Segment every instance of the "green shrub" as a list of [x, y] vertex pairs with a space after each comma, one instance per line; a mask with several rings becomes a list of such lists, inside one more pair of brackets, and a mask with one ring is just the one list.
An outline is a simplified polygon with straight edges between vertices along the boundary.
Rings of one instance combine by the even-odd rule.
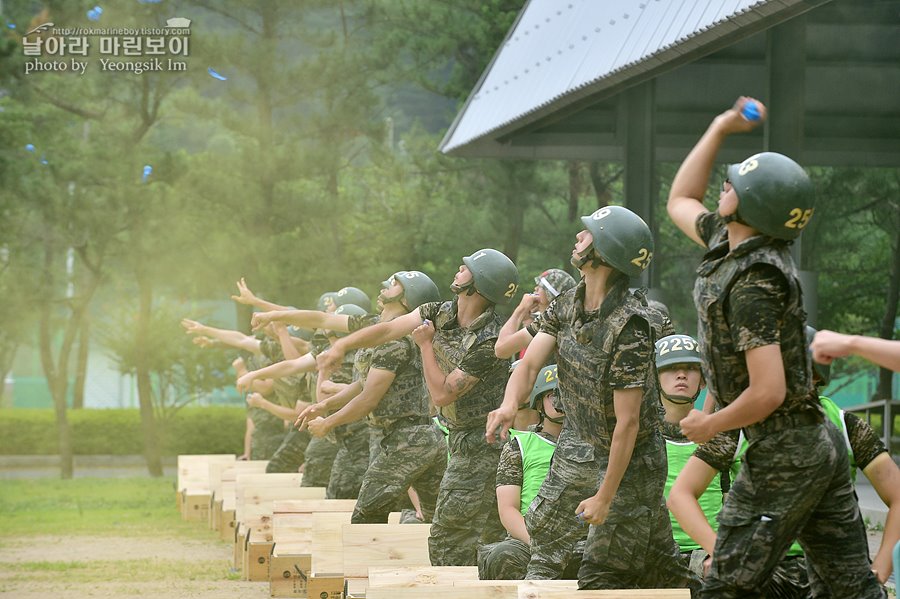
[[[168, 423], [158, 423], [161, 448], [164, 455], [218, 453], [242, 453], [246, 410], [241, 407], [216, 407], [192, 407], [181, 409]], [[143, 441], [139, 411], [135, 409], [85, 409], [68, 411], [68, 416], [72, 431], [73, 448], [75, 455], [130, 455], [143, 453]], [[53, 409], [0, 409], [0, 455], [50, 455], [58, 453], [57, 435]]]

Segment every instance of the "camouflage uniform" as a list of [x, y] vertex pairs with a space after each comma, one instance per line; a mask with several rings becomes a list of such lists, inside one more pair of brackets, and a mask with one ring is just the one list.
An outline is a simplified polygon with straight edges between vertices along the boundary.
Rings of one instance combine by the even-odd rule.
[[[312, 437], [307, 430], [301, 432], [291, 425], [280, 445], [270, 460], [266, 469], [266, 473], [293, 473], [298, 471], [300, 466], [304, 463], [306, 450]], [[293, 391], [294, 406], [297, 400], [308, 403], [312, 401], [312, 378], [308, 373], [295, 377], [286, 377]]]
[[848, 455], [838, 430], [824, 419], [813, 389], [804, 332], [805, 320], [800, 285], [787, 243], [762, 235], [749, 238], [730, 251], [725, 225], [715, 212], [698, 216], [697, 233], [709, 249], [699, 268], [693, 296], [699, 312], [699, 339], [704, 373], [711, 392], [721, 406], [729, 406], [749, 385], [749, 376], [743, 352], [771, 344], [779, 344], [785, 371], [786, 393], [783, 403], [762, 422], [743, 428], [750, 442], [743, 465], [721, 511], [712, 567], [704, 582], [701, 597], [762, 597], [762, 589], [795, 537], [806, 553], [813, 595], [860, 598], [886, 597], [870, 568], [866, 535], [850, 480]]
[[[365, 381], [371, 368], [392, 372], [396, 376], [376, 407], [366, 418], [374, 433], [371, 438], [380, 440], [380, 447], [371, 452], [375, 456], [364, 477], [356, 506], [351, 518], [352, 523], [386, 523], [390, 512], [408, 503], [407, 489], [411, 486], [416, 489], [425, 521], [430, 521], [434, 512], [437, 494], [447, 461], [445, 444], [429, 418], [429, 399], [422, 372], [420, 352], [409, 336], [377, 347], [358, 351], [355, 358], [354, 379]], [[350, 330], [354, 331], [371, 323], [368, 318], [350, 316]]]
[[[579, 573], [579, 589], [699, 587], [698, 580], [680, 560], [678, 548], [674, 541], [663, 494], [667, 467], [665, 448], [659, 431], [660, 405], [657, 376], [653, 358], [656, 330], [652, 324], [657, 318], [639, 297], [629, 294], [602, 320], [598, 312], [586, 312], [583, 305], [585, 289], [583, 280], [575, 289], [560, 296], [544, 313], [541, 332], [552, 335], [557, 341], [559, 384], [559, 395], [566, 417], [566, 423], [577, 437], [593, 446], [597, 487], [605, 476], [616, 421], [613, 400], [614, 390], [638, 388], [644, 390], [639, 412], [639, 426], [631, 459], [603, 524], [590, 526]], [[576, 504], [567, 518], [573, 518]]]
[[[804, 598], [810, 596], [810, 585], [802, 549], [795, 543], [773, 571], [771, 579], [766, 583], [763, 596], [773, 598]], [[852, 413], [843, 413], [844, 429], [846, 433], [845, 444], [849, 444], [851, 467], [851, 472], [855, 472], [856, 467], [864, 469], [880, 454], [887, 451], [883, 443], [870, 426]], [[746, 442], [737, 431], [729, 431], [717, 435], [711, 440], [697, 449], [694, 455], [714, 469], [722, 473], [736, 476], [740, 469], [741, 463], [740, 455], [742, 447]], [[827, 593], [823, 596], [831, 596]]]
[[435, 357], [443, 373], [448, 374], [457, 368], [479, 380], [473, 387], [451, 404], [440, 408], [440, 413], [450, 432], [448, 440], [450, 456], [440, 487], [429, 542], [430, 559], [433, 565], [476, 565], [476, 544], [493, 542], [502, 539], [505, 533], [498, 515], [494, 486], [500, 447], [486, 443], [484, 431], [487, 414], [501, 404], [508, 376], [509, 362], [495, 357], [494, 347], [502, 322], [491, 307], [465, 328], [457, 323], [457, 299], [447, 302], [425, 303], [418, 308], [422, 317], [433, 322], [436, 330], [433, 345]]
[[[362, 420], [337, 427], [326, 436], [326, 440], [337, 444], [337, 451], [331, 466], [331, 472], [326, 489], [326, 499], [356, 499], [364, 476], [369, 464], [370, 450], [370, 437], [368, 428]], [[346, 354], [340, 369], [331, 374], [330, 380], [336, 383], [349, 384], [353, 379], [354, 354]], [[323, 345], [321, 336], [315, 335], [312, 344], [312, 354], [316, 355], [327, 349], [327, 341]], [[307, 457], [311, 448], [307, 447]]]
[[[506, 539], [500, 542], [481, 546], [478, 550], [479, 579], [502, 580], [515, 580], [524, 579], [531, 555], [530, 545], [508, 535]], [[522, 488], [525, 475], [522, 455], [518, 438], [512, 438], [501, 452], [496, 475], [496, 487], [507, 486], [517, 486]], [[537, 434], [555, 444], [557, 440], [556, 437], [543, 431], [536, 431]]]
[[599, 469], [593, 446], [580, 440], [566, 420], [561, 431], [547, 477], [525, 516], [526, 525], [531, 539], [531, 557], [527, 566], [526, 579], [547, 579], [576, 578], [589, 528], [575, 517], [576, 506], [583, 500], [595, 494], [598, 489], [597, 476]]
[[[250, 407], [247, 412], [254, 425], [254, 429], [251, 439], [251, 460], [268, 460], [278, 448], [285, 434], [284, 421], [265, 410], [260, 408]], [[252, 355], [246, 361], [249, 370], [258, 370], [272, 363], [264, 352], [262, 356]], [[261, 341], [261, 347], [265, 346], [266, 340]]]

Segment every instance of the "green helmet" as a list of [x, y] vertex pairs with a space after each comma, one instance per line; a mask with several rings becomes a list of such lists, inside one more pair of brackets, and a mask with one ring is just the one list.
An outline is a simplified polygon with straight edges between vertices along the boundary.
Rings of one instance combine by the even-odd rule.
[[440, 301], [440, 293], [435, 283], [425, 274], [419, 271], [398, 271], [381, 284], [385, 289], [391, 286], [392, 280], [396, 280], [403, 288], [403, 292], [400, 296], [386, 300], [382, 297], [382, 303], [387, 303], [391, 301], [405, 301], [405, 306], [409, 312], [426, 303]]
[[317, 302], [317, 310], [322, 311], [327, 311], [329, 305], [333, 305], [337, 296], [337, 292], [324, 292], [320, 297]]
[[558, 388], [557, 364], [553, 364], [544, 367], [538, 374], [533, 388], [529, 397], [529, 408], [543, 412], [543, 408], [541, 404], [543, 395], [547, 392]]
[[797, 238], [814, 213], [815, 197], [813, 186], [806, 172], [796, 162], [784, 155], [773, 152], [764, 152], [749, 157], [741, 163], [728, 166], [727, 175], [739, 199], [736, 220], [754, 228], [765, 235], [779, 239], [788, 240]]
[[[582, 222], [593, 237], [593, 249], [603, 262], [631, 277], [639, 276], [649, 265], [652, 259], [654, 247], [654, 241], [649, 227], [639, 216], [627, 208], [611, 205], [599, 209], [590, 215], [581, 217]], [[582, 256], [581, 266], [588, 260], [588, 256]]]
[[534, 278], [535, 285], [544, 288], [551, 300], [554, 299], [566, 291], [575, 287], [577, 284], [574, 278], [568, 273], [563, 270], [554, 268], [546, 270], [537, 277]]
[[368, 295], [358, 288], [350, 286], [341, 289], [337, 292], [334, 300], [337, 307], [349, 304], [355, 305], [361, 308], [367, 312], [371, 310], [371, 301]]
[[288, 333], [292, 336], [303, 340], [309, 342], [312, 340], [314, 332], [312, 330], [291, 325], [287, 327]]
[[462, 288], [454, 288], [454, 292], [458, 293], [474, 285], [475, 291], [494, 304], [506, 304], [510, 302], [518, 288], [519, 276], [515, 264], [503, 253], [493, 249], [486, 248], [478, 251], [467, 257], [463, 257], [463, 262], [472, 274], [472, 283]]
[[[702, 363], [700, 355], [698, 342], [690, 336], [682, 334], [674, 334], [659, 339], [655, 345], [655, 362], [658, 373], [679, 364], [695, 364], [699, 365]], [[694, 397], [668, 394], [660, 388], [660, 393], [667, 399], [675, 403], [686, 403], [693, 402], [700, 393], [699, 387]]]
[[[351, 316], [356, 315], [361, 316], [369, 314], [366, 309], [351, 303], [348, 303], [338, 306], [334, 313], [336, 315], [344, 315]], [[336, 337], [344, 337], [350, 334], [348, 332], [336, 331], [330, 332]]]
[[809, 356], [812, 361], [813, 370], [820, 380], [822, 386], [827, 386], [830, 381], [830, 364], [823, 364], [813, 360], [811, 352], [809, 348], [817, 331], [815, 328], [807, 325], [805, 328], [805, 332], [807, 347], [807, 351]]

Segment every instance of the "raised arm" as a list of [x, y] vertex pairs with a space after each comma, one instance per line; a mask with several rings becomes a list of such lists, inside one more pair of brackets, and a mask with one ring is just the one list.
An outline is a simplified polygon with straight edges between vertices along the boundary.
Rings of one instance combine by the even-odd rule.
[[330, 413], [342, 408], [347, 404], [362, 391], [363, 387], [359, 380], [347, 385], [343, 385], [340, 390], [326, 398], [305, 407], [298, 416], [295, 424], [300, 430], [304, 430], [310, 421], [321, 416], [326, 416]]
[[520, 302], [510, 317], [501, 328], [495, 346], [495, 354], [498, 358], [507, 359], [528, 346], [532, 338], [531, 334], [526, 329], [521, 329], [522, 323], [527, 316], [537, 308], [538, 303], [536, 294], [525, 294]]
[[226, 345], [240, 349], [256, 355], [261, 355], [260, 341], [254, 337], [246, 335], [240, 331], [220, 329], [208, 326], [196, 321], [184, 318], [181, 322], [187, 333], [194, 335], [202, 335], [216, 340]]
[[[750, 131], [765, 120], [766, 111], [762, 103], [747, 97], [740, 97], [733, 107], [716, 117], [680, 166], [672, 183], [667, 204], [667, 211], [674, 224], [691, 239], [700, 245], [705, 247], [696, 230], [697, 217], [707, 211], [703, 203], [716, 156], [725, 138], [733, 133]], [[740, 115], [745, 104], [752, 100], [759, 106], [761, 115], [758, 120], [750, 121]]]
[[425, 321], [412, 332], [412, 337], [421, 350], [423, 373], [428, 391], [435, 406], [440, 407], [450, 405], [467, 392], [477, 383], [479, 379], [458, 368], [445, 375], [434, 355], [433, 342], [435, 331], [433, 324], [429, 321]]
[[294, 420], [297, 416], [298, 412], [295, 408], [291, 408], [275, 404], [266, 399], [259, 393], [250, 393], [247, 397], [248, 406], [260, 408], [281, 419], [289, 422]]
[[869, 480], [883, 502], [888, 506], [888, 510], [881, 542], [878, 552], [873, 561], [872, 568], [880, 582], [884, 584], [893, 571], [892, 552], [894, 547], [900, 539], [900, 470], [891, 457], [887, 452], [882, 452], [863, 469], [863, 473]]
[[232, 299], [238, 303], [251, 306], [270, 311], [275, 310], [287, 310], [291, 308], [267, 301], [255, 296], [246, 284], [245, 279], [241, 278], [237, 283], [238, 295], [231, 295]]

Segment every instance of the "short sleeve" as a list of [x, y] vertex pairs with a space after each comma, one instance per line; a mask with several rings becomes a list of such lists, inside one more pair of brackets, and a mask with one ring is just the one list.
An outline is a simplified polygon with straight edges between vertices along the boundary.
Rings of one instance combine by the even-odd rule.
[[541, 323], [543, 319], [543, 314], [538, 314], [529, 325], [526, 326], [525, 329], [533, 339], [539, 331], [541, 327]]
[[429, 302], [419, 306], [418, 310], [423, 320], [427, 320], [434, 321], [441, 308], [442, 302]]
[[517, 486], [521, 487], [523, 483], [523, 464], [518, 442], [516, 438], [512, 438], [502, 449], [497, 469], [495, 486]]
[[458, 368], [467, 374], [476, 378], [481, 379], [489, 375], [497, 368], [498, 364], [501, 360], [496, 357], [495, 352], [495, 346], [496, 338], [490, 338], [469, 349], [458, 365]]
[[718, 434], [705, 444], [699, 445], [695, 451], [694, 456], [701, 460], [717, 471], [722, 472], [728, 472], [733, 464], [735, 456], [737, 452], [739, 436], [739, 431], [728, 431]]
[[410, 342], [404, 338], [383, 344], [373, 350], [370, 368], [374, 368], [391, 372], [395, 374], [409, 362], [411, 358], [413, 349]]
[[844, 420], [855, 462], [860, 469], [865, 469], [879, 454], [888, 452], [885, 445], [868, 424], [852, 413], [844, 413]]
[[547, 309], [540, 315], [540, 318], [535, 320], [533, 324], [537, 324], [538, 328], [534, 333], [542, 332], [557, 338], [560, 328], [560, 321], [559, 314], [561, 307], [560, 298], [565, 296], [561, 296], [551, 302]]
[[713, 239], [717, 234], [721, 235], [725, 225], [721, 218], [716, 211], [708, 211], [697, 216], [695, 227], [697, 234], [707, 247], [711, 247]]
[[772, 265], [758, 264], [749, 268], [737, 278], [729, 293], [726, 308], [732, 339], [738, 352], [773, 344], [781, 344], [780, 331], [788, 295], [786, 278], [782, 272]]
[[640, 318], [634, 316], [623, 328], [618, 337], [612, 358], [608, 378], [610, 386], [614, 389], [626, 389], [644, 386], [648, 375], [653, 355], [653, 346], [651, 342], [647, 322]]

